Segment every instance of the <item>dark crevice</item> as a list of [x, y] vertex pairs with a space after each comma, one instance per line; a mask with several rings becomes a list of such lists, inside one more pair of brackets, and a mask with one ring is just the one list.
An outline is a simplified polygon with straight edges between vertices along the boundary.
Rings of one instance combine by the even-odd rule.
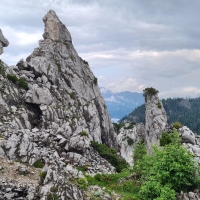
[[39, 105], [31, 103], [26, 103], [27, 108], [29, 112], [28, 113], [29, 122], [30, 122], [33, 129], [35, 127], [40, 128], [41, 123], [42, 111], [40, 109]]

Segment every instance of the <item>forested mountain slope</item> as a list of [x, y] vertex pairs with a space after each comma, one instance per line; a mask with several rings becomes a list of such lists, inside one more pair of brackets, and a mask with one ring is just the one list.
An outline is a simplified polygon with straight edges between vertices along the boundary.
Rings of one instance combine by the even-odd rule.
[[[192, 131], [198, 134], [200, 134], [200, 98], [189, 99], [177, 98], [171, 99], [173, 98], [168, 98], [170, 99], [163, 99], [162, 102], [165, 110], [167, 114], [168, 122], [170, 124], [176, 121], [178, 121], [182, 124], [189, 127]], [[139, 122], [145, 123], [145, 106], [144, 104], [135, 109], [129, 114], [121, 119], [120, 122], [123, 123], [124, 121]]]

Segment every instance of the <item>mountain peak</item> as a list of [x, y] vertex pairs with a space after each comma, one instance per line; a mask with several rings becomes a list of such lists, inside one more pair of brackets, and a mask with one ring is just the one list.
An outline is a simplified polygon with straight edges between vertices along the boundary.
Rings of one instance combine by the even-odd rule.
[[43, 37], [45, 40], [48, 39], [55, 41], [68, 42], [72, 42], [72, 39], [70, 34], [68, 30], [64, 24], [60, 21], [55, 12], [56, 11], [51, 10], [44, 16], [43, 20], [45, 24], [45, 28], [44, 32]]

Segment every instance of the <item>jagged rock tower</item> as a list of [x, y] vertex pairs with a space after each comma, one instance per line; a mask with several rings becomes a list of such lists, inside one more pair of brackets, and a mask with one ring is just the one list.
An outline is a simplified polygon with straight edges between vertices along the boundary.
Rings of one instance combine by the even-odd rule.
[[153, 95], [151, 94], [147, 94], [145, 98], [145, 105], [146, 109], [145, 118], [146, 122], [145, 127], [145, 140], [147, 147], [148, 152], [150, 153], [151, 151], [151, 146], [155, 144], [158, 145], [160, 144], [160, 140], [161, 134], [165, 129], [167, 125], [167, 118], [166, 113], [161, 102], [158, 97], [158, 94]]
[[[72, 165], [81, 166], [86, 165], [90, 166], [87, 171], [89, 174], [100, 173], [110, 173], [115, 171], [114, 167], [98, 155], [90, 146], [90, 141], [94, 140], [100, 143], [104, 143], [111, 147], [117, 148], [117, 138], [115, 133], [103, 98], [97, 84], [97, 80], [91, 71], [87, 62], [79, 57], [73, 46], [71, 36], [65, 25], [62, 24], [54, 11], [50, 10], [43, 19], [45, 26], [45, 31], [43, 35], [44, 40], [39, 40], [39, 46], [24, 62], [23, 58], [17, 65], [11, 68], [1, 61], [0, 68], [0, 155], [4, 157], [33, 165], [39, 162], [45, 164], [43, 169], [46, 176], [39, 185], [35, 183], [30, 186], [24, 183], [24, 196], [29, 196], [29, 199], [45, 199], [51, 188], [55, 186], [58, 190], [61, 199], [83, 199], [82, 191], [77, 186], [70, 183], [70, 178], [78, 178], [83, 177], [82, 173], [73, 168]], [[3, 36], [0, 31], [0, 52], [3, 52], [2, 47], [8, 45], [8, 41]], [[11, 180], [7, 180], [5, 176], [5, 180], [0, 180], [3, 184], [3, 188], [10, 184], [10, 181], [17, 187], [23, 183], [19, 181], [15, 183]]]

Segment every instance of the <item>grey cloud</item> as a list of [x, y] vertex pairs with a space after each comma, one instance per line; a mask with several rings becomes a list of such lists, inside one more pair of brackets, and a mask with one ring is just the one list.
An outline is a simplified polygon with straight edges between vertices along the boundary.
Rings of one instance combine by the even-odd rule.
[[[81, 57], [88, 60], [92, 69], [97, 76], [103, 75], [108, 79], [113, 75], [116, 79], [123, 76], [137, 80], [138, 85], [154, 86], [159, 88], [159, 90], [170, 90], [173, 88], [192, 86], [200, 87], [196, 78], [191, 78], [196, 74], [200, 75], [199, 67], [200, 63], [197, 57], [193, 58], [193, 49], [200, 49], [200, 42], [199, 38], [200, 32], [199, 10], [200, 4], [200, 0], [187, 1], [189, 0], [170, 0], [166, 1], [156, 0], [144, 0], [140, 1], [136, 0], [128, 0], [124, 1], [118, 0], [75, 0], [48, 0], [44, 1], [40, 0], [31, 1], [23, 0], [1, 0], [0, 25], [1, 28], [7, 26], [12, 27], [13, 30], [25, 32], [31, 34], [38, 32], [42, 33], [44, 28], [42, 18], [48, 10], [52, 9], [56, 11], [61, 20], [68, 28], [72, 36], [74, 45]], [[20, 55], [29, 55], [38, 45], [36, 40], [33, 44], [21, 46], [16, 43], [11, 44], [4, 52], [14, 58]], [[158, 56], [151, 55], [154, 51]], [[174, 53], [180, 50], [180, 54]], [[6, 61], [10, 62], [6, 56]], [[112, 79], [112, 82], [118, 82]]]

